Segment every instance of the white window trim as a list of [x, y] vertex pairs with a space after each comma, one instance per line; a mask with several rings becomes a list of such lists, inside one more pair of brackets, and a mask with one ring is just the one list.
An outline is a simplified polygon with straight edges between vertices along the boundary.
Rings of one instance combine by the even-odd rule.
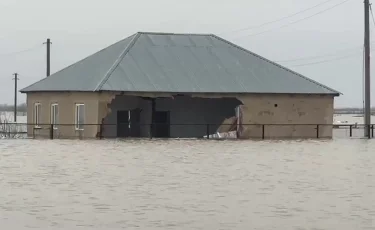
[[33, 118], [34, 127], [37, 128], [41, 128], [40, 123], [41, 113], [40, 115], [41, 111], [40, 112], [41, 108], [41, 103], [34, 103]]
[[[78, 106], [83, 106], [84, 110], [84, 121], [85, 119], [85, 104], [83, 103], [76, 103], [75, 106], [75, 130], [78, 131], [82, 131], [84, 130], [84, 126], [83, 128], [78, 128], [78, 124], [79, 126], [78, 122], [79, 114], [76, 114], [79, 112], [78, 108], [80, 107]], [[85, 124], [81, 124], [82, 126]]]
[[[57, 116], [55, 117], [54, 118], [55, 113], [54, 115], [54, 110], [55, 112], [54, 107], [57, 107], [58, 111], [59, 110], [58, 103], [52, 103], [51, 106], [51, 114], [50, 121], [53, 126], [54, 131], [55, 130], [59, 129], [58, 128], [56, 120], [58, 120], [59, 115], [57, 112]], [[53, 123], [54, 122], [56, 123]]]

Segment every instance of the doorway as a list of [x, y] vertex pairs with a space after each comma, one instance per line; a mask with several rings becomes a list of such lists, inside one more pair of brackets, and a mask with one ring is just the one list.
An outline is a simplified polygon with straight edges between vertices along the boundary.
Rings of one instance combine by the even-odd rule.
[[117, 137], [125, 138], [128, 137], [140, 137], [141, 132], [140, 123], [140, 116], [141, 110], [139, 109], [133, 109], [135, 110], [117, 111]]
[[131, 110], [129, 116], [129, 121], [130, 137], [140, 137], [141, 133], [141, 127], [140, 121], [141, 109], [133, 109], [135, 110]]
[[155, 111], [155, 115], [154, 113], [155, 119], [155, 131], [154, 136], [157, 138], [169, 138], [170, 136], [170, 111]]

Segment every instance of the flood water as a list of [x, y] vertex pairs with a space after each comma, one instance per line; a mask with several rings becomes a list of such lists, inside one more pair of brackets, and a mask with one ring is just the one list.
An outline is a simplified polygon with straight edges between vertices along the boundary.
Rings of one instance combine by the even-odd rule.
[[345, 139], [319, 141], [203, 141], [172, 140], [166, 141], [124, 141], [0, 140], [0, 219], [1, 229], [181, 229], [187, 230], [198, 229], [214, 230], [223, 229], [299, 229], [337, 229], [344, 230], [375, 229], [375, 140]]

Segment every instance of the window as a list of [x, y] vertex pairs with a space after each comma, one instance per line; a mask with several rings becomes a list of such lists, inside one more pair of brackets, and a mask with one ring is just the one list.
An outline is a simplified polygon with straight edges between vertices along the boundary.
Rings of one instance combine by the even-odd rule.
[[75, 111], [75, 129], [78, 130], [83, 130], [84, 128], [85, 117], [84, 104], [76, 104]]
[[51, 107], [51, 124], [53, 125], [53, 129], [57, 129], [58, 122], [59, 116], [58, 104], [52, 104]]
[[40, 120], [41, 104], [39, 103], [35, 103], [34, 106], [34, 124], [36, 128], [39, 128], [40, 126]]

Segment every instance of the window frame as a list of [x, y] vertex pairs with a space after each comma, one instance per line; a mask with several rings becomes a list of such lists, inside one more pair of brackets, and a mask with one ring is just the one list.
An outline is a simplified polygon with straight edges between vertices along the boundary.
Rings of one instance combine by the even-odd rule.
[[[58, 103], [53, 103], [52, 102], [51, 107], [50, 122], [52, 126], [53, 124], [53, 129], [56, 130], [58, 129], [58, 125], [57, 127], [59, 120], [59, 108]], [[57, 115], [56, 112], [56, 107], [57, 109]]]
[[[85, 116], [85, 104], [83, 103], [75, 103], [75, 130], [78, 131], [82, 131], [84, 130]], [[83, 106], [83, 124], [79, 124], [80, 111], [79, 107]]]
[[34, 104], [33, 117], [34, 127], [37, 128], [41, 128], [40, 124], [41, 116], [41, 105], [42, 107], [41, 103], [37, 102], [35, 103]]

